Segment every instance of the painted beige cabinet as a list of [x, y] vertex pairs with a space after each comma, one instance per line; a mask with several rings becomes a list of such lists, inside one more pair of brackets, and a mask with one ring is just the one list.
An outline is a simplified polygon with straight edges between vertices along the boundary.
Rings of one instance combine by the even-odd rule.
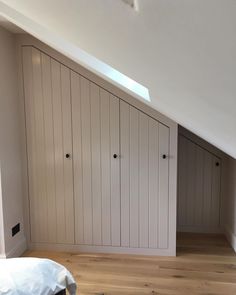
[[29, 194], [31, 233], [32, 242], [74, 243], [74, 219], [73, 172], [72, 159], [66, 158], [66, 154], [72, 154], [71, 112], [70, 99], [70, 73], [69, 69], [32, 47], [25, 47], [23, 51], [25, 104], [27, 140], [28, 167], [29, 187]]
[[221, 182], [221, 159], [214, 154], [185, 136], [180, 134], [179, 137], [179, 160], [178, 183], [178, 231], [197, 232], [217, 232], [221, 231], [220, 226], [220, 204]]
[[71, 73], [72, 104], [73, 140], [74, 181], [75, 205], [75, 235], [77, 244], [92, 245], [120, 246], [120, 160], [119, 156], [120, 152], [119, 131], [119, 99], [73, 71]]
[[168, 248], [168, 210], [169, 206], [168, 187], [169, 163], [168, 155], [169, 153], [169, 128], [148, 116], [125, 102], [121, 101], [120, 106], [120, 117], [121, 123], [120, 127], [121, 139], [121, 245], [125, 247], [158, 248]]
[[56, 245], [64, 245], [62, 250], [94, 251], [161, 254], [174, 254], [173, 243], [175, 236], [173, 229], [175, 222], [171, 222], [170, 212], [175, 212], [175, 202], [171, 203], [169, 190], [170, 160], [170, 128], [137, 108], [122, 100], [70, 68], [32, 46], [23, 46], [23, 71], [28, 165], [30, 221], [31, 243], [39, 248]]

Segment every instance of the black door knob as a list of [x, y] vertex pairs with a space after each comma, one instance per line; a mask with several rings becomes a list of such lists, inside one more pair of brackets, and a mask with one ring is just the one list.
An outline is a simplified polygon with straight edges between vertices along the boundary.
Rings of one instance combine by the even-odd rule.
[[67, 159], [70, 158], [70, 154], [67, 153], [65, 156]]
[[219, 166], [219, 162], [216, 162], [216, 166]]
[[114, 154], [113, 157], [115, 159], [119, 156], [116, 154]]
[[163, 159], [167, 159], [165, 158], [167, 157], [164, 153], [162, 157]]

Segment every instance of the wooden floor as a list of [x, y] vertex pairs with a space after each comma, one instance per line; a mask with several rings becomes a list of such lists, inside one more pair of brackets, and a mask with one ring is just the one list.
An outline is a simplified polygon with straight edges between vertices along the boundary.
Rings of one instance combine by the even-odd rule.
[[223, 237], [219, 235], [185, 234], [178, 235], [178, 253], [177, 257], [155, 257], [123, 255], [80, 254], [41, 252], [27, 252], [24, 256], [44, 257], [52, 259], [66, 266], [73, 274], [78, 284], [79, 290], [78, 294], [109, 295], [121, 295], [125, 294], [129, 295], [162, 294], [179, 294], [183, 295], [202, 294], [208, 295], [219, 294], [231, 295], [236, 294], [236, 257], [233, 251]]

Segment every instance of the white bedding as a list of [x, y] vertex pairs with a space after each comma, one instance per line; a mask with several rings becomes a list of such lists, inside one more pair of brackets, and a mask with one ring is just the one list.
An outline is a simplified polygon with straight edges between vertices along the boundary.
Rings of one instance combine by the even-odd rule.
[[48, 259], [30, 258], [14, 258], [10, 259], [0, 259], [0, 294], [15, 295], [52, 295], [66, 288], [67, 288], [71, 295], [76, 295], [76, 285], [74, 280], [72, 276], [68, 270], [63, 266], [55, 262]]

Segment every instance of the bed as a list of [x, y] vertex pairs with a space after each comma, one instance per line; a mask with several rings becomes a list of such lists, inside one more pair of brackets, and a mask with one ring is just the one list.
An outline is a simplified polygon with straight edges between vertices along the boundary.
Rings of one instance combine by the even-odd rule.
[[66, 295], [66, 288], [70, 295], [76, 295], [76, 284], [74, 279], [70, 272], [63, 266], [53, 261], [48, 259], [32, 258], [13, 258], [9, 259], [0, 259], [0, 294], [13, 295], [18, 295], [22, 294], [27, 295]]

